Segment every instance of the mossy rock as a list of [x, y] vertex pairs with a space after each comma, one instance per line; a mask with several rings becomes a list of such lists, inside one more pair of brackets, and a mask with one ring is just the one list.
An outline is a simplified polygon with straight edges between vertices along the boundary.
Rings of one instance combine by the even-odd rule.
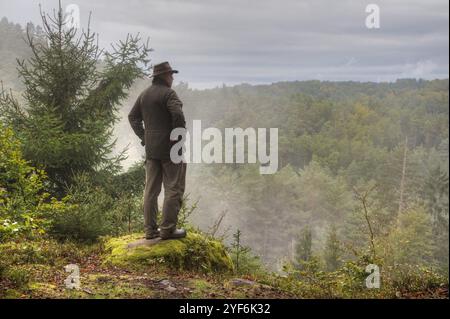
[[[105, 242], [105, 246], [107, 253], [105, 260], [106, 262], [119, 267], [141, 269], [153, 265], [162, 265], [170, 269], [194, 271], [206, 273], [213, 272], [229, 272], [233, 270], [233, 264], [231, 259], [227, 253], [223, 244], [219, 241], [207, 237], [197, 232], [190, 231], [184, 239], [175, 239], [151, 241], [147, 244], [141, 244], [143, 235], [141, 234], [134, 234], [116, 238], [111, 238]], [[135, 241], [139, 241], [137, 245]]]

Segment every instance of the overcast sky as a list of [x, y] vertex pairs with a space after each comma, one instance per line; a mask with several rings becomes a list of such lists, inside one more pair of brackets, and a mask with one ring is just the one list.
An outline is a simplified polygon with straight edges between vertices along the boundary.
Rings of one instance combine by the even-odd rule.
[[[108, 47], [110, 43], [125, 38], [126, 34], [139, 32], [150, 39], [150, 45], [154, 50], [151, 57], [153, 64], [167, 60], [180, 72], [176, 77], [176, 81], [188, 82], [191, 87], [202, 88], [235, 84], [244, 82], [254, 84], [282, 81], [317, 79], [321, 80], [392, 81], [398, 78], [448, 78], [449, 70], [449, 0], [398, 0], [378, 1], [342, 0], [338, 1], [328, 0], [303, 1], [297, 0], [105, 0], [74, 0], [62, 2], [63, 6], [76, 3], [80, 9], [82, 26], [86, 26], [88, 15], [92, 12], [92, 29], [100, 34], [100, 45]], [[6, 16], [9, 20], [23, 24], [29, 21], [39, 24], [39, 2], [46, 12], [58, 6], [57, 0], [0, 0], [0, 18]], [[380, 6], [380, 29], [368, 29], [365, 24], [366, 15], [365, 8], [370, 2]]]

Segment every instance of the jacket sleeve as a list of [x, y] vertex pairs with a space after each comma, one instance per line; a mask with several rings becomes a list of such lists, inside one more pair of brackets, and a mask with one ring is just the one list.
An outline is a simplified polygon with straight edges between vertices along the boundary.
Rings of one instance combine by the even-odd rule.
[[143, 118], [141, 108], [141, 96], [139, 96], [131, 110], [128, 116], [129, 122], [132, 128], [136, 135], [140, 138], [142, 146], [143, 144], [144, 146], [144, 137], [145, 133], [143, 123]]
[[172, 121], [172, 129], [177, 128], [186, 128], [186, 124], [184, 115], [182, 109], [182, 105], [183, 105], [181, 101], [174, 90], [170, 89], [166, 94], [165, 96], [167, 108], [171, 115]]

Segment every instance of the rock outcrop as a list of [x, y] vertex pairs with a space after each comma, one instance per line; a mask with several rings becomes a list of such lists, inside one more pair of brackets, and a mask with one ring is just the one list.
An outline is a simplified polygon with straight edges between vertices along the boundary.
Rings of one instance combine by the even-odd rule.
[[192, 231], [188, 233], [186, 238], [180, 239], [161, 240], [160, 238], [149, 240], [144, 239], [142, 234], [134, 234], [106, 240], [105, 246], [107, 253], [104, 261], [120, 267], [143, 268], [155, 265], [161, 265], [170, 269], [194, 271], [209, 273], [210, 272], [229, 272], [233, 270], [233, 265], [232, 261], [221, 242], [206, 236], [200, 233]]

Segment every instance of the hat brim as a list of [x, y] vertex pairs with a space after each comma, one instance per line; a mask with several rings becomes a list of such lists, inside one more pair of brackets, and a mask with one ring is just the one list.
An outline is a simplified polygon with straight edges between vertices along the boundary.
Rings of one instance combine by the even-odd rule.
[[168, 71], [164, 71], [157, 73], [151, 75], [150, 78], [153, 77], [163, 74], [168, 73], [179, 73], [179, 71], [177, 70], [166, 70]]

